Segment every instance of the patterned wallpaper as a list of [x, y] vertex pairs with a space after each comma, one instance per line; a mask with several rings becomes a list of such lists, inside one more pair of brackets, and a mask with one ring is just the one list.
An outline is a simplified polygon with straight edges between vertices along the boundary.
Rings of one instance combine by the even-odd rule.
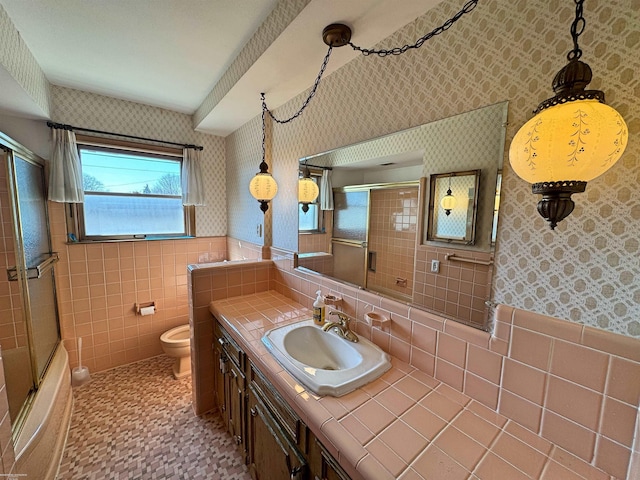
[[49, 116], [51, 107], [51, 96], [49, 83], [37, 62], [22, 39], [3, 7], [0, 4], [0, 68], [5, 68], [9, 74], [13, 77], [40, 108], [45, 117]]
[[52, 86], [53, 107], [52, 121], [70, 124], [75, 126], [183, 143], [192, 143], [204, 146], [202, 154], [202, 171], [205, 185], [207, 206], [196, 208], [196, 232], [198, 236], [224, 236], [226, 232], [226, 223], [225, 147], [223, 138], [194, 131], [192, 125], [192, 117], [181, 113], [77, 90], [56, 86]]
[[[250, 195], [248, 187], [252, 178], [259, 170], [259, 165], [261, 161], [261, 121], [259, 116], [225, 138], [226, 159], [227, 195], [228, 221], [227, 229], [229, 236], [262, 245], [268, 245], [259, 234], [258, 225], [266, 226], [271, 224], [270, 220], [274, 204], [270, 204], [269, 210], [263, 215], [258, 202]], [[282, 190], [282, 181], [276, 178], [279, 187], [278, 196]], [[268, 169], [273, 173], [273, 168]]]
[[[325, 78], [308, 110], [295, 123], [274, 126], [272, 170], [280, 188], [273, 202], [273, 246], [293, 250], [297, 248], [296, 187], [298, 158], [509, 100], [508, 144], [539, 102], [553, 95], [550, 86], [553, 76], [563, 66], [571, 44], [569, 29], [574, 13], [574, 2], [555, 0], [486, 0], [447, 32], [428, 41], [422, 48], [394, 58], [360, 57]], [[494, 301], [640, 338], [640, 165], [640, 77], [633, 73], [640, 71], [639, 0], [618, 0], [585, 5], [586, 30], [580, 39], [584, 60], [591, 65], [595, 76], [589, 88], [604, 89], [609, 103], [621, 113], [629, 126], [630, 138], [626, 152], [616, 166], [605, 175], [589, 183], [586, 193], [574, 196], [578, 207], [553, 233], [536, 211], [537, 197], [531, 194], [530, 186], [513, 174], [506, 161], [493, 290]], [[386, 47], [410, 43], [454, 14], [463, 2], [445, 2], [380, 43]], [[227, 164], [238, 158], [229, 152], [247, 152], [259, 150], [259, 117], [226, 138]], [[258, 162], [254, 160], [228, 173], [228, 185], [246, 185]], [[239, 224], [242, 218], [258, 208], [246, 201], [229, 209], [230, 224]], [[296, 111], [306, 94], [302, 94], [275, 111], [283, 118]]]

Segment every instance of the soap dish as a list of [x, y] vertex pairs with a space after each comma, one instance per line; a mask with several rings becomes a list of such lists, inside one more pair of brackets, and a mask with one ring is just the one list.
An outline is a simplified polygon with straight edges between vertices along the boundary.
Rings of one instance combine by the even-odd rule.
[[323, 299], [326, 306], [327, 305], [336, 306], [342, 302], [342, 298], [334, 295], [324, 295]]
[[379, 313], [375, 312], [370, 312], [365, 314], [365, 322], [373, 327], [382, 329], [390, 324], [391, 320], [385, 316]]

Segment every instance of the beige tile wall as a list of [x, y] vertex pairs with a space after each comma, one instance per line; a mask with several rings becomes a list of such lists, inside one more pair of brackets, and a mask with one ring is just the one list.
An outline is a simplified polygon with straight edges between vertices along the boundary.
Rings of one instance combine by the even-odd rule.
[[263, 246], [241, 240], [227, 236], [226, 239], [226, 250], [227, 260], [258, 260], [263, 258]]
[[9, 408], [5, 383], [4, 370], [3, 362], [1, 352], [0, 354], [0, 460], [0, 474], [6, 475], [13, 472], [15, 461], [15, 455], [11, 436], [12, 432], [11, 421], [9, 413]]
[[[92, 371], [104, 370], [162, 353], [159, 338], [166, 330], [188, 322], [187, 265], [226, 258], [226, 237], [205, 237], [193, 239], [85, 244], [67, 244], [63, 205], [49, 202], [53, 246], [60, 256], [60, 261], [55, 268], [61, 333], [70, 357], [70, 367], [77, 366], [76, 338], [83, 337], [83, 363]], [[135, 315], [134, 305], [151, 301], [156, 303], [156, 314], [149, 316]]]
[[298, 256], [298, 265], [318, 273], [331, 276], [333, 275], [333, 255], [320, 252], [322, 253], [317, 253], [303, 254]]
[[[0, 345], [6, 350], [26, 345], [26, 334], [23, 319], [22, 301], [20, 295], [18, 282], [9, 282], [6, 273], [6, 269], [16, 266], [15, 255], [13, 223], [7, 181], [7, 162], [3, 161], [0, 167], [0, 229], [0, 272], [3, 272], [0, 276]], [[0, 157], [4, 160], [4, 156]]]
[[[413, 302], [428, 309], [459, 319], [464, 322], [475, 326], [484, 327], [487, 321], [488, 315], [485, 301], [490, 299], [491, 291], [491, 280], [493, 269], [492, 265], [487, 265], [448, 260], [447, 256], [453, 254], [464, 259], [476, 260], [485, 263], [493, 261], [493, 255], [489, 253], [457, 250], [454, 248], [440, 247], [428, 245], [421, 245], [417, 247], [415, 269], [416, 273]], [[432, 260], [438, 260], [440, 264], [439, 271], [435, 273], [431, 272], [431, 266]]]
[[331, 239], [333, 227], [333, 211], [322, 211], [322, 215], [324, 216], [324, 233], [302, 233], [298, 234], [298, 253], [323, 252], [331, 253]]
[[213, 333], [213, 323], [209, 307], [211, 301], [270, 290], [273, 271], [271, 260], [249, 260], [242, 262], [230, 262], [213, 266], [191, 267], [188, 279], [191, 334], [191, 354], [192, 372], [196, 372], [192, 378], [193, 400], [193, 408], [198, 415], [214, 408], [214, 398], [213, 369], [219, 366], [212, 353]]
[[298, 253], [325, 252], [330, 252], [330, 243], [331, 233], [306, 233], [304, 234], [299, 234], [298, 249]]
[[[466, 394], [570, 452], [579, 458], [619, 478], [625, 478], [630, 461], [640, 398], [640, 340], [502, 305], [496, 309], [494, 335], [473, 328], [374, 294], [343, 285], [326, 278], [292, 269], [290, 254], [273, 249], [274, 257], [273, 289], [310, 308], [317, 290], [339, 292], [343, 299], [341, 309], [357, 320], [355, 326], [357, 333], [371, 340], [389, 353]], [[364, 314], [372, 309], [391, 318], [391, 326], [384, 331], [364, 323]]]
[[370, 193], [369, 252], [376, 252], [376, 271], [367, 270], [367, 287], [411, 302], [413, 291], [413, 274], [417, 228], [418, 208], [418, 186], [386, 189], [372, 189]]

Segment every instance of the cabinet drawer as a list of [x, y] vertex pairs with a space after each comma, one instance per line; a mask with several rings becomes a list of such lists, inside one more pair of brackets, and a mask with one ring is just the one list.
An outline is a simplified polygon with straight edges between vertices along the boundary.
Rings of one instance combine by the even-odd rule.
[[264, 404], [268, 407], [271, 412], [278, 420], [296, 443], [300, 445], [302, 429], [302, 423], [300, 419], [297, 415], [280, 395], [276, 391], [269, 381], [263, 375], [260, 371], [251, 364], [251, 384], [257, 395]]

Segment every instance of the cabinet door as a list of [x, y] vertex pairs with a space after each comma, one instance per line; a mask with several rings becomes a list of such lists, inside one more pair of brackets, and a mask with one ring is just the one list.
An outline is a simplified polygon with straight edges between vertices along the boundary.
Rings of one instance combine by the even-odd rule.
[[350, 480], [350, 478], [335, 461], [332, 457], [328, 457], [323, 454], [322, 457], [322, 476], [321, 480]]
[[342, 469], [338, 463], [312, 433], [309, 434], [308, 455], [308, 459], [312, 472], [311, 476], [312, 480], [351, 480], [348, 474]]
[[249, 470], [253, 480], [304, 480], [308, 478], [308, 470], [306, 462], [300, 453], [250, 386], [249, 393], [248, 435], [249, 451]]
[[227, 421], [228, 421], [227, 427], [229, 432], [245, 457], [246, 458], [245, 438], [244, 431], [245, 393], [245, 379], [244, 375], [233, 362], [227, 362], [227, 373], [225, 376], [225, 389]]
[[219, 410], [222, 418], [226, 420], [226, 410], [224, 390], [225, 387], [224, 380], [225, 373], [228, 367], [227, 363], [228, 359], [223, 351], [221, 346], [216, 339], [214, 350], [214, 357], [217, 363], [214, 366], [214, 398], [215, 404]]

